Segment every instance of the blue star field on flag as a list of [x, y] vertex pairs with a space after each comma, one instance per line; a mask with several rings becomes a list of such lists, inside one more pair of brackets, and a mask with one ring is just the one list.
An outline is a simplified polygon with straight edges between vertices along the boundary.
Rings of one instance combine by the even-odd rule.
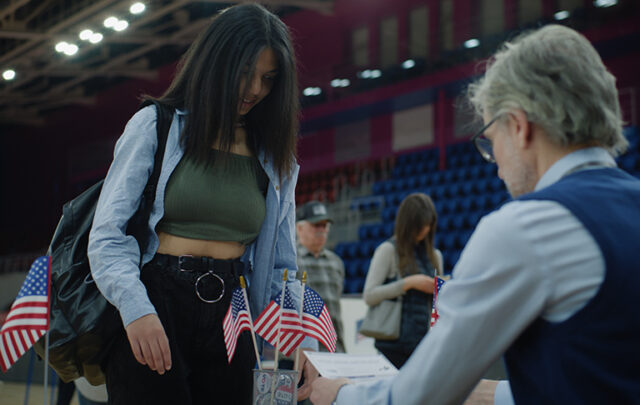
[[251, 330], [251, 322], [249, 312], [245, 304], [243, 289], [237, 287], [233, 292], [229, 308], [223, 321], [223, 327], [225, 344], [227, 349], [228, 362], [231, 363], [237, 344], [237, 340], [242, 331], [247, 330]]
[[319, 294], [309, 287], [305, 287], [303, 306], [303, 321], [302, 325], [304, 330], [305, 335], [309, 336], [316, 339], [320, 342], [331, 352], [335, 352], [335, 348], [337, 337], [329, 312]]
[[[297, 348], [304, 338], [301, 325], [299, 314], [294, 303], [288, 287], [285, 286], [284, 301], [281, 317], [279, 317], [280, 309], [280, 293], [276, 296], [254, 322], [255, 332], [288, 357]], [[281, 342], [278, 347], [278, 336], [279, 332], [281, 336]]]
[[49, 323], [49, 302], [50, 256], [43, 256], [34, 261], [0, 331], [0, 367], [5, 372], [36, 342], [48, 331]]

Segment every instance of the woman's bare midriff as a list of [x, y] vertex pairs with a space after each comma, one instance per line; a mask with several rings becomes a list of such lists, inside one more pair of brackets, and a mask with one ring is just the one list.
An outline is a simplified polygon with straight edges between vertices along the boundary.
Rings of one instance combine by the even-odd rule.
[[244, 252], [245, 246], [238, 242], [222, 241], [214, 241], [197, 239], [193, 239], [181, 237], [158, 231], [159, 243], [158, 253], [176, 256], [186, 255], [210, 257], [223, 260], [239, 258]]

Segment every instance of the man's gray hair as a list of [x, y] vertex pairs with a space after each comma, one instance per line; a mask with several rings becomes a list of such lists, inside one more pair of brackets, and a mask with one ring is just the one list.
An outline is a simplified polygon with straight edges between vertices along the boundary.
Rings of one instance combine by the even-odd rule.
[[529, 121], [540, 126], [555, 144], [563, 146], [600, 146], [607, 149], [614, 157], [625, 151], [628, 144], [622, 133], [622, 118], [614, 76], [605, 67], [598, 53], [586, 38], [572, 29], [558, 25], [550, 25], [524, 34], [507, 43], [488, 61], [486, 75], [469, 86], [468, 97], [476, 110], [481, 116], [485, 110], [491, 117], [519, 108], [526, 113]]

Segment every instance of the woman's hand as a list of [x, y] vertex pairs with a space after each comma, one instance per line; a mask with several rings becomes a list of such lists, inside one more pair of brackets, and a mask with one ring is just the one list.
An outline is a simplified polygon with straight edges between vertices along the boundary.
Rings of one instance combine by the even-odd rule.
[[310, 398], [311, 402], [315, 405], [331, 405], [336, 400], [338, 392], [342, 386], [351, 383], [347, 378], [331, 379], [320, 377], [315, 380]]
[[403, 290], [406, 291], [413, 289], [429, 294], [433, 294], [434, 288], [434, 278], [421, 274], [417, 274], [403, 278], [404, 283]]
[[157, 372], [161, 375], [171, 369], [171, 356], [168, 339], [160, 320], [156, 314], [148, 314], [132, 322], [125, 328], [131, 347], [133, 353], [137, 361], [141, 364], [148, 365], [150, 369]]

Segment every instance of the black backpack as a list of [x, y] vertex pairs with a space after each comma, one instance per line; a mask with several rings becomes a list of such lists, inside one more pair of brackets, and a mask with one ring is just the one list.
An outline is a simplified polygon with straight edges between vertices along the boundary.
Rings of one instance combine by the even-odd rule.
[[[50, 323], [49, 330], [49, 364], [63, 381], [68, 382], [83, 376], [93, 385], [104, 384], [105, 378], [100, 366], [115, 336], [123, 327], [118, 311], [104, 297], [97, 288], [92, 278], [87, 253], [87, 245], [95, 211], [104, 180], [103, 179], [63, 206], [63, 214], [54, 233], [49, 249], [51, 257]], [[155, 101], [145, 101], [140, 108], [154, 103], [157, 111], [157, 129], [158, 147], [155, 154], [154, 169], [144, 190], [141, 205], [128, 224], [127, 234], [135, 236], [141, 249], [141, 259], [147, 243], [145, 232], [155, 197], [156, 187], [160, 173], [173, 112], [172, 108]], [[45, 358], [45, 336], [34, 345], [35, 350], [41, 357]]]

